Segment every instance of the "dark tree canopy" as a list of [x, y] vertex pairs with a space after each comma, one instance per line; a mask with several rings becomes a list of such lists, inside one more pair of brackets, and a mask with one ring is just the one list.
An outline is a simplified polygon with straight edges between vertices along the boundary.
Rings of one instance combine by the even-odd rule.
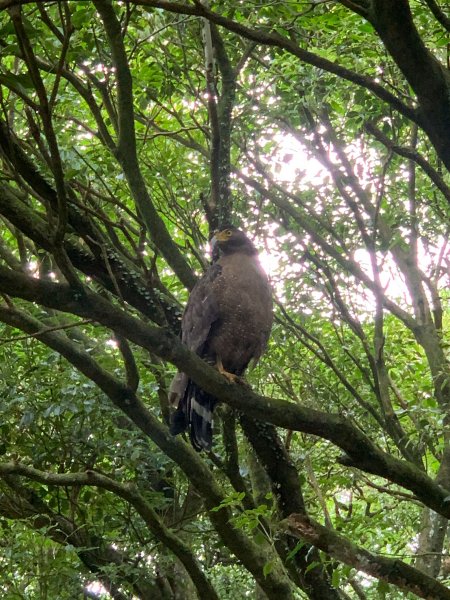
[[[450, 599], [450, 545], [447, 533], [450, 513], [449, 230], [450, 217], [450, 17], [445, 0], [336, 0], [213, 2], [150, 0], [39, 1], [0, 0], [0, 596], [7, 599], [261, 599], [362, 600], [415, 598]], [[247, 377], [248, 385], [230, 382], [180, 342], [180, 319], [188, 294], [210, 262], [208, 243], [214, 229], [226, 222], [243, 228], [257, 248], [272, 283], [276, 305], [274, 326], [266, 355]], [[169, 434], [168, 386], [177, 369], [218, 400], [212, 451], [197, 454], [185, 438]]]

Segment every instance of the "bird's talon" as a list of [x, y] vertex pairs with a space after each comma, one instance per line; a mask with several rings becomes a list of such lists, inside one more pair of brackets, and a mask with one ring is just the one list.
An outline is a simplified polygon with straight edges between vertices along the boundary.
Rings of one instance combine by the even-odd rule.
[[219, 373], [223, 375], [228, 381], [230, 383], [235, 383], [238, 378], [238, 376], [225, 370], [225, 369], [220, 358], [217, 358], [216, 363], [216, 367]]
[[227, 379], [228, 383], [232, 384], [237, 382], [239, 378], [235, 375], [226, 371], [221, 371], [222, 375]]

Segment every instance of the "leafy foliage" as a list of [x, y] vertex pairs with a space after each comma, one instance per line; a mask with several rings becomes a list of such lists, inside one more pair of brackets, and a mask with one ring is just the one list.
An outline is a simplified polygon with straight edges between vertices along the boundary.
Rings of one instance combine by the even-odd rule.
[[[3, 598], [249, 598], [448, 598], [448, 499], [450, 495], [448, 417], [450, 401], [449, 351], [448, 234], [450, 195], [450, 107], [447, 71], [449, 19], [434, 1], [224, 3], [130, 2], [0, 2], [0, 222], [0, 588]], [[249, 387], [229, 385], [185, 352], [178, 340], [180, 317], [188, 292], [209, 261], [207, 242], [213, 228], [230, 220], [245, 228], [258, 246], [274, 290], [276, 318], [267, 353], [248, 377]], [[185, 440], [170, 438], [168, 387], [178, 367], [222, 400], [216, 412], [214, 452], [197, 455]]]

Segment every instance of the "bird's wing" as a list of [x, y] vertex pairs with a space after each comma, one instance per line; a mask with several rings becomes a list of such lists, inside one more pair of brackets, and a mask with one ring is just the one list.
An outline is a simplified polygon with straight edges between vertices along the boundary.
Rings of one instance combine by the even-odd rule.
[[214, 283], [221, 274], [222, 268], [219, 264], [215, 263], [209, 267], [209, 268], [203, 277], [197, 282], [192, 291], [189, 298], [182, 321], [182, 341], [193, 351], [201, 355], [203, 347], [207, 339], [213, 323], [219, 318], [219, 308]]
[[[219, 309], [217, 299], [214, 288], [214, 283], [223, 270], [219, 264], [214, 263], [209, 268], [204, 275], [196, 284], [192, 290], [182, 320], [182, 342], [186, 344], [188, 348], [202, 356], [202, 351], [212, 326], [219, 316]], [[169, 392], [169, 400], [172, 406], [178, 407], [180, 401], [184, 396], [189, 380], [188, 376], [182, 372], [178, 372], [175, 376], [171, 384]]]

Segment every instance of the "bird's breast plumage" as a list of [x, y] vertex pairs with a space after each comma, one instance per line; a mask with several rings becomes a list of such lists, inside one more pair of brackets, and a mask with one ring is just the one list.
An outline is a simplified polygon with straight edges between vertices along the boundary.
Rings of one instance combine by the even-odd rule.
[[264, 351], [272, 324], [272, 296], [270, 287], [267, 277], [256, 256], [251, 256], [241, 253], [237, 253], [223, 257], [218, 261], [221, 267], [221, 274], [213, 281], [212, 290], [218, 310], [218, 317], [211, 329], [208, 339], [208, 353], [215, 354], [221, 359], [223, 366], [227, 371], [239, 374], [244, 370], [252, 359], [257, 360]]

